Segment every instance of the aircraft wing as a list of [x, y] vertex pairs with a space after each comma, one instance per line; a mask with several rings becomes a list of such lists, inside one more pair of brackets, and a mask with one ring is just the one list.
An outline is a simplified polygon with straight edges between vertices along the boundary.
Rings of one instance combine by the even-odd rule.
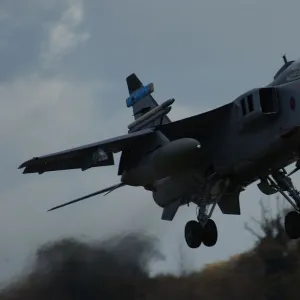
[[222, 106], [212, 110], [179, 120], [171, 123], [165, 124], [160, 127], [160, 131], [167, 136], [170, 140], [174, 140], [185, 137], [191, 137], [197, 139], [201, 138], [201, 142], [203, 138], [210, 137], [212, 133], [214, 128], [219, 128], [220, 123], [227, 119], [229, 113], [232, 108], [233, 104], [229, 103]]
[[37, 173], [41, 174], [45, 172], [62, 170], [77, 169], [85, 170], [93, 167], [114, 165], [113, 153], [116, 153], [125, 149], [130, 148], [138, 147], [145, 137], [146, 138], [156, 133], [150, 129], [146, 129], [140, 131], [120, 136], [113, 138], [90, 144], [47, 155], [33, 158], [23, 163], [19, 167], [19, 169], [24, 168], [23, 174], [28, 173]]

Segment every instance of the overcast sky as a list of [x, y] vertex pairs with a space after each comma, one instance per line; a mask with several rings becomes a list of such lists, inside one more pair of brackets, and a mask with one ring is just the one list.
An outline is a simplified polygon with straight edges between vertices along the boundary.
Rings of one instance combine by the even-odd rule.
[[[224, 259], [251, 246], [254, 238], [244, 229], [244, 223], [260, 212], [258, 203], [261, 196], [255, 184], [241, 195], [242, 216], [222, 215], [217, 208], [213, 217], [219, 227], [219, 241], [215, 247], [192, 250], [185, 247], [183, 234], [185, 223], [196, 216], [195, 206], [181, 208], [173, 222], [160, 221], [161, 209], [154, 204], [149, 193], [140, 188], [136, 189], [127, 187], [114, 192], [105, 197], [100, 196], [79, 204], [46, 214], [47, 209], [55, 205], [118, 182], [117, 166], [91, 170], [49, 173], [42, 175], [24, 175], [16, 168], [24, 161], [33, 157], [127, 133], [127, 126], [132, 120], [132, 111], [126, 108], [127, 89], [125, 77], [135, 71], [144, 83], [155, 82], [154, 96], [160, 103], [172, 97], [176, 99], [170, 117], [176, 120], [211, 109], [229, 102], [248, 89], [268, 84], [283, 62], [281, 56], [286, 52], [289, 59], [297, 59], [300, 53], [298, 17], [300, 6], [299, 1], [259, 0], [252, 1], [230, 0], [226, 1], [132, 0], [125, 1], [67, 0], [2, 0], [0, 6], [0, 133], [1, 140], [0, 165], [0, 206], [0, 281], [16, 275], [29, 263], [37, 247], [45, 242], [67, 236], [96, 239], [124, 231], [145, 231], [159, 237], [163, 252], [168, 256], [165, 261], [155, 264], [153, 271], [177, 271], [178, 250], [181, 243], [192, 267], [197, 268], [218, 259]], [[295, 183], [300, 186], [299, 177], [295, 176]]]

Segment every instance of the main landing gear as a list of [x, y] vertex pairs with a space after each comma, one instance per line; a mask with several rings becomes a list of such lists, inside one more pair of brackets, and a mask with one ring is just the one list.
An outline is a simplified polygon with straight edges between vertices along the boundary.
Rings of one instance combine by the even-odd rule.
[[206, 213], [206, 205], [200, 206], [198, 211], [197, 216], [198, 221], [192, 220], [188, 222], [185, 227], [185, 238], [187, 245], [191, 248], [198, 248], [202, 242], [205, 246], [210, 247], [214, 246], [216, 244], [218, 237], [218, 232], [217, 227], [214, 221], [210, 218], [215, 207], [216, 203], [215, 202], [212, 206], [208, 215]]
[[204, 226], [200, 223], [194, 220], [188, 221], [185, 227], [185, 237], [187, 245], [191, 248], [198, 248], [202, 242], [205, 246], [210, 247], [214, 246], [217, 242], [218, 234], [217, 228], [215, 223], [212, 219], [208, 219], [205, 225]]
[[295, 210], [287, 213], [284, 223], [287, 236], [291, 239], [296, 239], [300, 238], [300, 195], [299, 191], [295, 189], [291, 179], [287, 174], [285, 170], [278, 170], [270, 176], [266, 178], [268, 180], [269, 184], [274, 190], [278, 192], [293, 206]]
[[[211, 218], [213, 212], [218, 202], [219, 202], [226, 190], [229, 185], [230, 181], [229, 179], [221, 179], [219, 180], [211, 180], [206, 186], [204, 190], [204, 195], [197, 202], [198, 207], [197, 216], [197, 221], [193, 220], [188, 222], [185, 227], [185, 238], [187, 245], [191, 248], [198, 248], [202, 242], [205, 246], [210, 247], [214, 246], [217, 242], [218, 238], [218, 232], [217, 227], [215, 223]], [[212, 202], [211, 208], [207, 214], [207, 204]], [[213, 201], [208, 201], [208, 199], [213, 199]]]

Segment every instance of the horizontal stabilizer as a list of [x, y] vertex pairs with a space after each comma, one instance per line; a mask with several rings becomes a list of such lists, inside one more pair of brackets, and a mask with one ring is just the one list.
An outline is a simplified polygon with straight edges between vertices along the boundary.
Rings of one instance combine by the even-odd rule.
[[76, 199], [65, 203], [52, 208], [47, 211], [51, 211], [68, 205], [84, 200], [100, 194], [106, 193], [107, 194], [118, 188], [119, 188], [125, 185], [124, 183], [121, 183], [114, 185], [98, 191]]

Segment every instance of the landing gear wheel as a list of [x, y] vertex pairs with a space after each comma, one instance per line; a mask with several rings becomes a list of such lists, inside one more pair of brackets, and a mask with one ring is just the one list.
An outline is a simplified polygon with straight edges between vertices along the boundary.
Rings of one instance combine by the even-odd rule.
[[285, 229], [287, 236], [291, 239], [296, 239], [300, 238], [300, 214], [296, 211], [292, 211], [288, 213], [287, 214], [285, 218]]
[[185, 227], [185, 238], [187, 245], [191, 248], [197, 248], [201, 245], [202, 231], [203, 230], [200, 224], [196, 221], [193, 220], [188, 222], [187, 223]]
[[203, 244], [208, 247], [211, 247], [215, 245], [217, 241], [218, 237], [218, 232], [217, 227], [215, 223], [212, 219], [208, 219], [206, 225], [205, 223], [204, 230], [202, 240]]

